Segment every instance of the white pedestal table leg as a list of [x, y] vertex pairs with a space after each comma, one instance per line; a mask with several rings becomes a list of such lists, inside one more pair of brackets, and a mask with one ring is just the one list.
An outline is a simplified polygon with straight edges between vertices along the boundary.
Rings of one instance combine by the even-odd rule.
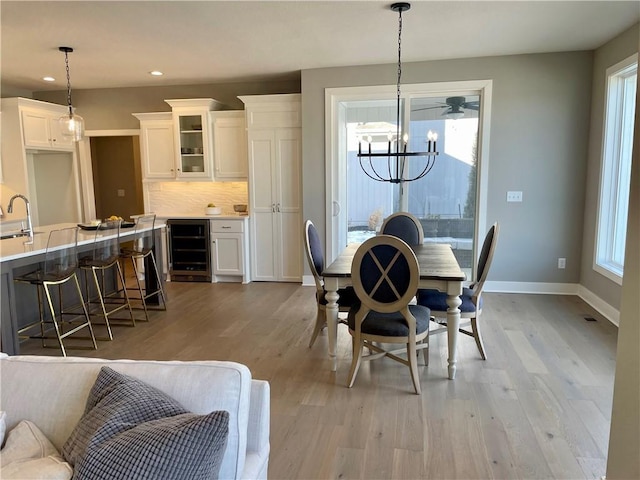
[[337, 357], [336, 353], [337, 339], [338, 309], [338, 305], [337, 303], [339, 296], [337, 292], [338, 286], [337, 280], [330, 278], [325, 278], [325, 287], [326, 293], [325, 297], [327, 301], [326, 310], [326, 319], [328, 334], [328, 352], [330, 361], [331, 371], [337, 371]]
[[448, 291], [447, 302], [448, 307], [447, 312], [447, 323], [448, 351], [449, 355], [448, 360], [448, 369], [449, 379], [454, 379], [455, 377], [457, 366], [457, 341], [459, 332], [460, 316], [460, 311], [458, 307], [462, 304], [459, 294], [461, 293], [459, 288], [452, 292], [452, 288]]

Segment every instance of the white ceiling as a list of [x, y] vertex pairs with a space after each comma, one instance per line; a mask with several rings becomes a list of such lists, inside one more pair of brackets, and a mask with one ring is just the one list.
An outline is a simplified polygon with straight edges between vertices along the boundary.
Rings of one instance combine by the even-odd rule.
[[[52, 1], [38, 2], [1, 0], [1, 78], [3, 84], [32, 91], [65, 89], [64, 57], [57, 46], [71, 46], [76, 50], [69, 56], [73, 89], [230, 82], [260, 79], [298, 79], [300, 70], [324, 67], [392, 63], [397, 61], [397, 14], [389, 10], [390, 1], [122, 1]], [[414, 1], [411, 10], [403, 14], [402, 62], [526, 53], [589, 50], [598, 47], [640, 20], [640, 1]], [[155, 69], [163, 71], [164, 77], [151, 77], [148, 72]], [[48, 83], [41, 80], [44, 75], [55, 76], [56, 82]]]

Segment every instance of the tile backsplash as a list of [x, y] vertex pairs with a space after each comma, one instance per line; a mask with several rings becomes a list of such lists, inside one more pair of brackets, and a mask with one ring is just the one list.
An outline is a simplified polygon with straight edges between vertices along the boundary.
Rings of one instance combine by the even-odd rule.
[[188, 213], [199, 214], [204, 213], [204, 209], [210, 202], [222, 208], [223, 212], [233, 214], [233, 204], [248, 204], [248, 182], [153, 182], [143, 184], [145, 196], [145, 210], [161, 214], [183, 214]]

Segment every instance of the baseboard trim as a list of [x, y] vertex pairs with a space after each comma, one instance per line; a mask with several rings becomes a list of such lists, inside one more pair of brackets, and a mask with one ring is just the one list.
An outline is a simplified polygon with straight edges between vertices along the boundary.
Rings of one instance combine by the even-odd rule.
[[545, 283], [533, 282], [514, 282], [486, 281], [484, 292], [507, 293], [553, 294], [558, 295], [575, 295], [579, 297], [602, 315], [613, 324], [618, 327], [619, 323], [620, 312], [595, 294], [580, 284]]
[[303, 275], [302, 280], [302, 286], [315, 286], [315, 281], [313, 275]]
[[592, 292], [580, 284], [577, 295], [602, 315], [613, 324], [619, 328], [620, 311], [616, 309]]
[[577, 295], [580, 285], [578, 284], [551, 283], [535, 282], [516, 282], [494, 281], [486, 281], [484, 288], [484, 292], [507, 293], [520, 293], [543, 294], [568, 295]]

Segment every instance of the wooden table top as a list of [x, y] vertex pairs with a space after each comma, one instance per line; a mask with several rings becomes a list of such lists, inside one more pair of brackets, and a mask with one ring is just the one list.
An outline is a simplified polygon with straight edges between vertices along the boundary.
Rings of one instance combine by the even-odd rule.
[[[427, 279], [459, 281], [464, 281], [466, 278], [465, 274], [461, 269], [454, 255], [450, 245], [446, 244], [423, 244], [410, 246], [416, 255], [420, 269], [420, 279]], [[351, 264], [356, 251], [361, 244], [357, 243], [347, 245], [333, 263], [323, 270], [322, 277], [351, 277]]]

